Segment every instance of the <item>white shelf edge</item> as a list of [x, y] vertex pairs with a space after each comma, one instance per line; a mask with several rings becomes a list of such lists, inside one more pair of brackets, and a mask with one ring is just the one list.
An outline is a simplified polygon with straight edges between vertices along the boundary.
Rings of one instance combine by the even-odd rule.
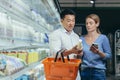
[[114, 76], [119, 77], [120, 77], [120, 73], [118, 73]]
[[[49, 48], [49, 45], [47, 44], [42, 43], [40, 44], [36, 45], [38, 44], [34, 45], [34, 44], [23, 46], [14, 46], [16, 47], [12, 46], [14, 47], [10, 46], [11, 47], [4, 46], [0, 46], [0, 47], [4, 47], [4, 48], [0, 48], [0, 51], [9, 50], [16, 50], [29, 49], [42, 48]], [[6, 47], [7, 48], [5, 48], [5, 47]]]
[[115, 54], [118, 56], [120, 56], [120, 53], [117, 53], [119, 54]]

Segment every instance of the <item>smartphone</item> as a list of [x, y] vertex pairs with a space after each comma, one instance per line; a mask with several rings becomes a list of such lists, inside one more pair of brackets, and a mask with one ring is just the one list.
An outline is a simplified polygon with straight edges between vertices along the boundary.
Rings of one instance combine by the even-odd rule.
[[93, 43], [92, 46], [96, 47], [98, 50], [98, 44], [97, 43]]

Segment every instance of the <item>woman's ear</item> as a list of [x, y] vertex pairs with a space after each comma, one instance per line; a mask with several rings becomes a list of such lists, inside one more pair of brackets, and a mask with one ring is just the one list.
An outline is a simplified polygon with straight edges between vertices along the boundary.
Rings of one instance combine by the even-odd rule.
[[96, 26], [99, 27], [99, 23], [97, 23]]

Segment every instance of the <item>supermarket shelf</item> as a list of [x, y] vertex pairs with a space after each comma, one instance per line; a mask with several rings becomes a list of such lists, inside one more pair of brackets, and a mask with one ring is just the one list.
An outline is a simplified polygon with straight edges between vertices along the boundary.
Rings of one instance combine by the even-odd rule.
[[28, 71], [38, 65], [41, 64], [42, 67], [41, 61], [38, 61], [38, 62], [31, 64], [27, 66], [23, 69], [14, 74], [4, 77], [0, 77], [0, 80], [14, 80], [19, 77], [23, 75], [22, 74], [26, 73]]
[[120, 31], [119, 29], [115, 31], [115, 42], [114, 40], [115, 44], [115, 76], [116, 76], [120, 77], [120, 65], [119, 67], [120, 63], [120, 58], [119, 60], [120, 56], [119, 50], [120, 46], [119, 41], [120, 39], [119, 35]]

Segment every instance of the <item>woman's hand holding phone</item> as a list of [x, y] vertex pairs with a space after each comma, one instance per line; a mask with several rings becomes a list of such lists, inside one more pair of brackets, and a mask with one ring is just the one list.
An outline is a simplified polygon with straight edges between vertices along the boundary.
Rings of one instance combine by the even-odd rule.
[[91, 51], [95, 53], [98, 53], [99, 52], [98, 48], [98, 44], [97, 43], [93, 43], [90, 48]]

